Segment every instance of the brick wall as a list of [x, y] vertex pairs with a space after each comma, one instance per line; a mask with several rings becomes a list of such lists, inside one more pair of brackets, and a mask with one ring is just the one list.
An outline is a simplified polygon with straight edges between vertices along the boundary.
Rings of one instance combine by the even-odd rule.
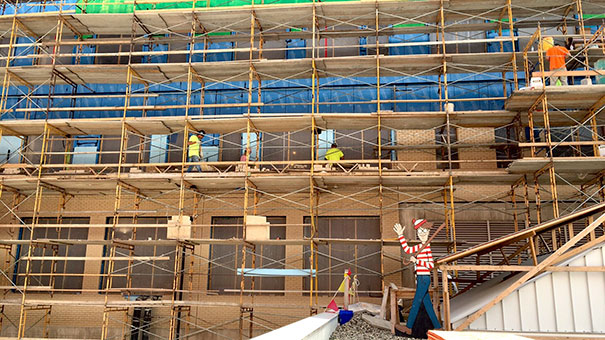
[[[436, 158], [435, 149], [431, 148], [427, 149], [415, 149], [397, 150], [397, 160], [406, 162], [402, 164], [408, 170], [413, 169], [419, 171], [425, 171], [436, 170], [435, 162]], [[435, 144], [435, 134], [434, 130], [413, 130], [398, 130], [396, 135], [397, 141], [397, 145], [414, 146], [427, 145], [431, 145]]]
[[[488, 170], [497, 169], [497, 166], [496, 162], [480, 162], [484, 160], [492, 160], [496, 159], [496, 152], [493, 148], [482, 146], [483, 147], [461, 148], [458, 151], [460, 161], [461, 159], [460, 169], [465, 170]], [[490, 143], [494, 143], [495, 139], [494, 128], [458, 128], [458, 143], [463, 144], [476, 144], [478, 145]], [[468, 163], [464, 163], [464, 161], [472, 160], [474, 162]]]

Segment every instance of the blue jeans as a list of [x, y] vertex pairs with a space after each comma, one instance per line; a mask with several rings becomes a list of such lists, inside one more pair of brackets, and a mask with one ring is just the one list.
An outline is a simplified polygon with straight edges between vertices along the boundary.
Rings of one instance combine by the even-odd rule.
[[424, 304], [425, 308], [434, 328], [437, 329], [441, 328], [441, 325], [434, 311], [431, 299], [428, 290], [431, 282], [430, 275], [417, 275], [417, 283], [416, 290], [409, 316], [406, 326], [411, 329], [412, 329], [419, 310], [421, 305]]
[[[195, 156], [189, 156], [188, 158], [188, 162], [200, 162], [200, 158], [201, 157], [193, 155]], [[191, 172], [194, 168], [198, 168], [198, 172], [202, 172], [201, 168], [199, 164], [195, 164], [197, 165], [190, 165], [187, 170], [187, 172]]]

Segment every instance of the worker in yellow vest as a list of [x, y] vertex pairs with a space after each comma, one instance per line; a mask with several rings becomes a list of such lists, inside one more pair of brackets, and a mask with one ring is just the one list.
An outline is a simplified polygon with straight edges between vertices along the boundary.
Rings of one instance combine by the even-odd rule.
[[[202, 130], [190, 136], [188, 142], [188, 162], [197, 163], [201, 161], [202, 154], [201, 145], [205, 132], [206, 131]], [[188, 166], [187, 172], [191, 172], [194, 168], [198, 168], [198, 172], [202, 172], [201, 166], [198, 164]]]
[[332, 143], [330, 149], [326, 152], [325, 157], [326, 161], [327, 160], [331, 162], [327, 165], [332, 168], [332, 162], [339, 161], [344, 157], [344, 153], [339, 149], [336, 143]]

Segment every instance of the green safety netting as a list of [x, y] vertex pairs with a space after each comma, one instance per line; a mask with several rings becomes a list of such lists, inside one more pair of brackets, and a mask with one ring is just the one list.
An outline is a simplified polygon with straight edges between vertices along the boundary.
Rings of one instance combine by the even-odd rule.
[[583, 17], [585, 19], [592, 19], [596, 18], [597, 19], [602, 18], [600, 19], [605, 18], [605, 14], [584, 14]]
[[[150, 10], [181, 9], [191, 9], [194, 5], [194, 1], [174, 2], [161, 2], [149, 4], [137, 4], [135, 9], [133, 0], [78, 0], [77, 5], [77, 13], [131, 13], [134, 7], [135, 11]], [[246, 6], [251, 5], [254, 1], [254, 5], [287, 4], [296, 3], [308, 3], [312, 2], [311, 0], [205, 0], [201, 1], [195, 1], [195, 8], [214, 7], [223, 7]], [[321, 0], [324, 2], [350, 1], [360, 1], [358, 0]]]

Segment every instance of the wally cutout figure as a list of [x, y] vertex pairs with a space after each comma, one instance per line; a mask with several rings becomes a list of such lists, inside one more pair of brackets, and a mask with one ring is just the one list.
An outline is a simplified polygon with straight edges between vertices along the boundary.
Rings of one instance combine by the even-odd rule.
[[407, 322], [406, 327], [402, 327], [405, 333], [410, 334], [415, 323], [422, 303], [433, 325], [434, 329], [440, 329], [441, 325], [434, 311], [429, 293], [428, 292], [431, 280], [430, 276], [430, 272], [434, 267], [434, 263], [430, 246], [427, 242], [430, 230], [433, 224], [423, 219], [416, 219], [412, 221], [418, 237], [422, 244], [411, 247], [408, 246], [407, 241], [404, 236], [404, 231], [406, 227], [396, 223], [393, 228], [397, 235], [404, 252], [408, 254], [414, 254], [419, 253], [415, 256], [411, 256], [410, 261], [415, 264], [415, 269], [417, 282], [416, 289], [412, 305]]

